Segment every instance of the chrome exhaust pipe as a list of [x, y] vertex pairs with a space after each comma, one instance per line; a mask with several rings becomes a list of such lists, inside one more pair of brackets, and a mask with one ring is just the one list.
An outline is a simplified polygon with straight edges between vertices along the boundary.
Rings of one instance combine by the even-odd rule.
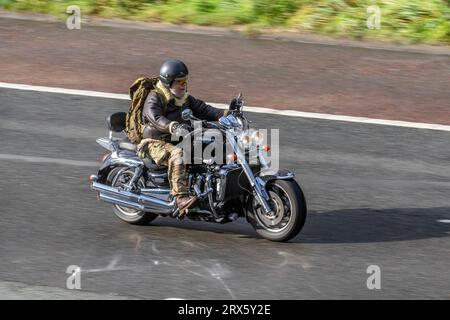
[[[98, 191], [100, 200], [111, 203], [125, 206], [144, 211], [154, 212], [160, 214], [170, 214], [176, 210], [175, 198], [170, 202], [159, 199], [150, 195], [136, 194], [128, 191], [120, 190], [117, 188], [96, 182], [92, 182], [91, 189]], [[145, 190], [149, 191], [150, 189]]]
[[136, 203], [130, 201], [124, 200], [107, 195], [106, 194], [100, 193], [99, 195], [99, 199], [105, 202], [131, 208], [142, 211], [145, 209], [143, 205], [140, 205]]

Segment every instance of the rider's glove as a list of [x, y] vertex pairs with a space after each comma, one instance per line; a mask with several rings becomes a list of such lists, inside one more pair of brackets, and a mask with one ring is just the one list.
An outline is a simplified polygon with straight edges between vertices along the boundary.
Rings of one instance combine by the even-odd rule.
[[238, 110], [239, 106], [238, 100], [235, 98], [234, 98], [230, 101], [229, 110], [231, 111]]

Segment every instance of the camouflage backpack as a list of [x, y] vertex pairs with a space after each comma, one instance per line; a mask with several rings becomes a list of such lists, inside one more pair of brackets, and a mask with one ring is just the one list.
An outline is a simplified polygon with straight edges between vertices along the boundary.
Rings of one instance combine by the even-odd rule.
[[131, 100], [131, 104], [128, 112], [126, 118], [126, 128], [125, 130], [128, 138], [131, 142], [136, 144], [141, 141], [145, 125], [142, 118], [142, 113], [145, 101], [148, 95], [152, 91], [156, 91], [159, 95], [162, 101], [164, 109], [164, 114], [167, 106], [167, 102], [163, 94], [160, 94], [156, 86], [158, 78], [153, 78], [141, 77], [134, 82], [129, 89], [129, 92]]

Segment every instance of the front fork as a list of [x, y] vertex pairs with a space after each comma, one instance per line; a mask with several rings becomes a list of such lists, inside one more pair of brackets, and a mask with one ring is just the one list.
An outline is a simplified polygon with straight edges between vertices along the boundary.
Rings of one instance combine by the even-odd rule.
[[265, 212], [268, 216], [273, 216], [274, 214], [273, 209], [269, 206], [268, 202], [270, 198], [265, 188], [265, 185], [261, 178], [257, 177], [257, 178], [254, 177], [252, 172], [250, 171], [254, 181], [254, 189], [257, 196], [257, 198], [259, 202], [262, 206]]
[[241, 165], [252, 187], [256, 194], [256, 197], [259, 203], [263, 208], [265, 212], [268, 216], [273, 216], [274, 213], [268, 202], [270, 198], [265, 188], [265, 185], [262, 179], [258, 178], [260, 177], [255, 178], [251, 169], [246, 160], [244, 155], [238, 145], [234, 138], [235, 137], [229, 137], [228, 141], [230, 142], [236, 154], [238, 163]]

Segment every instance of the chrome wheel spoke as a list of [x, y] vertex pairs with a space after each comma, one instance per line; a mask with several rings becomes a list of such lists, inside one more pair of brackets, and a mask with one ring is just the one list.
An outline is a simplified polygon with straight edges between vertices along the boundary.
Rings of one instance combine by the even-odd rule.
[[274, 232], [281, 232], [288, 224], [290, 220], [291, 216], [291, 203], [287, 194], [283, 189], [273, 184], [268, 191], [271, 200], [270, 202], [272, 206], [275, 213], [273, 216], [266, 215], [264, 211], [260, 208], [256, 209], [256, 213], [258, 217], [259, 223], [263, 228], [269, 231]]
[[[123, 171], [118, 174], [113, 180], [111, 184], [111, 185], [120, 189], [126, 186], [126, 185], [130, 180], [132, 177], [134, 173], [130, 171]], [[134, 217], [142, 215], [143, 213], [142, 211], [127, 207], [122, 206], [115, 204], [114, 206], [123, 214], [127, 216]], [[143, 188], [144, 186], [140, 179], [138, 182], [138, 186], [139, 188]]]

